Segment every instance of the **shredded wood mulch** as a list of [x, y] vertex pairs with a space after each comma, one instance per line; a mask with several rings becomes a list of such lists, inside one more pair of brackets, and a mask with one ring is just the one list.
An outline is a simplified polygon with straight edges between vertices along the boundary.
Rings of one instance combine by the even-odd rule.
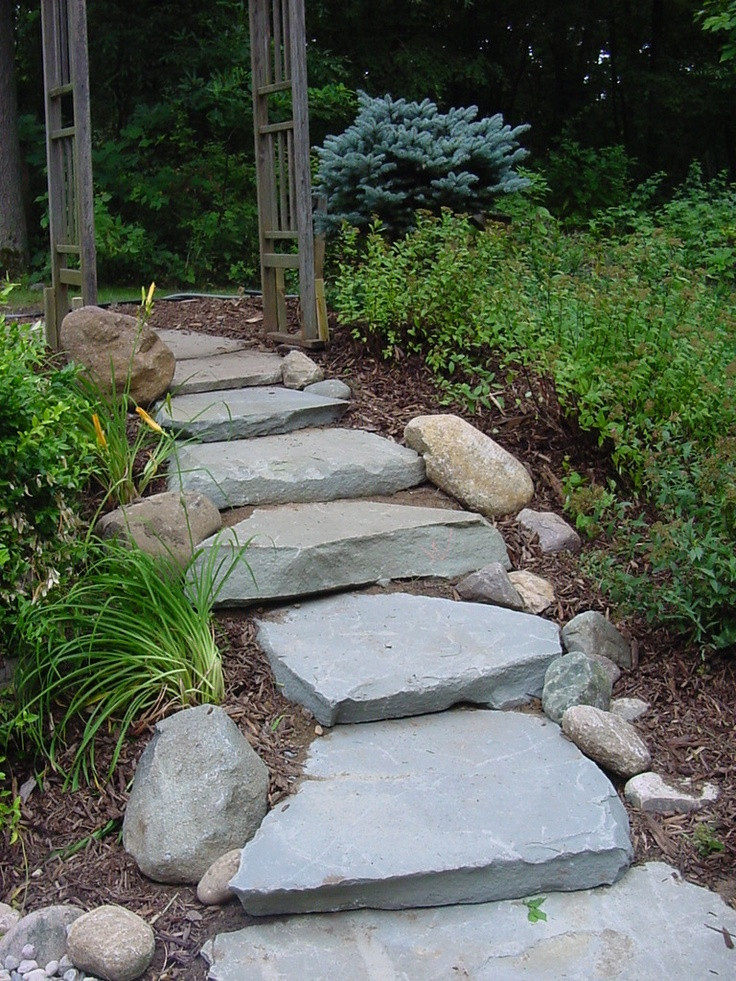
[[[734, 907], [736, 899], [736, 664], [726, 656], [704, 660], [678, 637], [636, 618], [620, 619], [571, 555], [543, 556], [536, 543], [509, 518], [498, 521], [514, 565], [549, 578], [555, 588], [558, 606], [547, 614], [561, 623], [587, 608], [605, 612], [633, 642], [638, 665], [617, 683], [615, 696], [638, 696], [651, 704], [650, 711], [637, 725], [653, 752], [652, 768], [665, 777], [690, 780], [696, 790], [707, 780], [719, 784], [718, 802], [691, 816], [647, 815], [628, 808], [636, 861], [665, 860], [678, 868], [689, 880], [716, 890]], [[23, 797], [21, 838], [17, 844], [0, 843], [0, 899], [27, 911], [52, 903], [75, 903], [84, 908], [117, 902], [143, 915], [155, 930], [158, 952], [145, 978], [202, 981], [208, 970], [198, 954], [204, 941], [218, 932], [236, 929], [250, 921], [236, 902], [220, 909], [201, 906], [192, 887], [158, 885], [145, 879], [120, 844], [120, 827], [136, 763], [153, 730], [145, 726], [127, 741], [113, 779], [106, 787], [65, 791], [61, 777], [21, 759], [9, 761], [13, 784]], [[561, 412], [552, 384], [521, 369], [502, 384], [503, 408], [470, 415], [458, 406], [442, 405], [424, 364], [400, 353], [390, 364], [375, 356], [334, 324], [330, 348], [311, 355], [324, 366], [326, 375], [347, 381], [353, 392], [351, 407], [341, 425], [366, 429], [401, 441], [406, 423], [417, 414], [457, 411], [527, 464], [537, 487], [534, 508], [561, 511], [563, 463], [603, 484], [609, 473], [606, 453]], [[254, 639], [253, 610], [218, 616], [218, 637], [222, 648], [227, 690], [224, 707], [270, 769], [269, 805], [289, 795], [316, 727], [308, 712], [284, 700]], [[245, 296], [230, 300], [202, 299], [158, 302], [151, 321], [153, 326], [188, 329], [245, 339], [265, 349], [273, 347], [263, 331], [259, 298]], [[430, 487], [404, 492], [403, 500], [453, 508], [457, 504]], [[425, 594], [453, 596], [452, 586], [437, 580], [420, 580], [393, 586]], [[98, 754], [101, 770], [113, 749], [114, 732]], [[296, 312], [293, 303], [289, 309], [295, 330]], [[613, 780], [622, 795], [624, 782]]]

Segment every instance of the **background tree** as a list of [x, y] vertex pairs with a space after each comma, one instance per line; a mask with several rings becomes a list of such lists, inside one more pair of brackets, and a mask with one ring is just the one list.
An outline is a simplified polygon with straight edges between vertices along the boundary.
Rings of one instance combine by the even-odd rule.
[[14, 57], [14, 26], [13, 5], [10, 0], [0, 0], [0, 274], [7, 271], [12, 277], [25, 268], [28, 262], [28, 238], [23, 196], [21, 156], [18, 131], [16, 84]]

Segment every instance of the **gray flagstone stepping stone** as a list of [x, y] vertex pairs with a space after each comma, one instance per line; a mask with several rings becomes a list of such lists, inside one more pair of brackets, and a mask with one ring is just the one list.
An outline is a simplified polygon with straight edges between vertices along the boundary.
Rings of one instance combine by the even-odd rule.
[[323, 725], [370, 721], [440, 711], [463, 700], [497, 709], [514, 707], [542, 693], [546, 668], [561, 653], [558, 625], [541, 618], [501, 608], [432, 597], [395, 593], [380, 595], [350, 594], [307, 602], [258, 620], [258, 643], [266, 653], [285, 697], [305, 705]]
[[247, 440], [188, 445], [181, 447], [170, 467], [169, 488], [191, 490], [206, 494], [220, 508], [244, 505], [309, 502], [394, 493], [422, 482], [425, 474], [423, 459], [412, 450], [372, 433], [356, 430], [330, 428], [326, 430], [317, 429]]
[[337, 727], [311, 745], [302, 781], [294, 795], [268, 813], [255, 837], [243, 847], [240, 869], [229, 885], [252, 915], [325, 911], [366, 907], [392, 909], [472, 903], [588, 888], [617, 880], [633, 858], [625, 809], [604, 773], [565, 739], [557, 725], [524, 713], [458, 709], [414, 718]]
[[230, 389], [212, 393], [208, 392], [174, 396], [160, 404], [155, 418], [160, 425], [188, 437], [210, 442], [275, 434], [313, 426], [328, 425], [338, 420], [348, 407], [348, 402], [309, 394], [301, 391], [270, 387]]
[[289, 505], [256, 509], [250, 517], [200, 544], [195, 569], [214, 558], [209, 551], [216, 548], [219, 557], [226, 561], [234, 543], [250, 543], [244, 557], [223, 586], [217, 601], [219, 606], [239, 606], [265, 599], [284, 598], [348, 588], [385, 579], [424, 577], [454, 578], [496, 560], [510, 565], [502, 535], [481, 516], [461, 511], [406, 506], [362, 500], [342, 500], [331, 502]]
[[170, 386], [172, 391], [179, 395], [253, 386], [262, 386], [280, 384], [282, 358], [274, 353], [249, 350], [237, 350], [229, 353], [177, 361], [174, 377]]
[[228, 353], [245, 349], [249, 346], [247, 342], [239, 340], [191, 331], [172, 329], [154, 329], [159, 337], [173, 353], [177, 361], [196, 358], [204, 358]]
[[716, 893], [684, 881], [675, 869], [661, 862], [632, 868], [611, 887], [547, 895], [540, 908], [547, 920], [530, 922], [527, 908], [520, 899], [479, 905], [398, 911], [369, 910], [288, 917], [217, 935], [201, 952], [211, 966], [208, 981], [258, 981], [344, 978], [353, 981], [441, 981], [454, 978], [487, 981], [589, 981], [594, 978], [688, 981], [698, 978], [733, 978], [735, 954], [724, 942], [724, 928], [730, 936], [736, 934], [736, 913]]

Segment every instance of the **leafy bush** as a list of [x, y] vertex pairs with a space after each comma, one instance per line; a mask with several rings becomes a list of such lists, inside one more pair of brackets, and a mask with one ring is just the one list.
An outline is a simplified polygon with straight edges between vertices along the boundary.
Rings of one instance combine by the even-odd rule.
[[605, 510], [615, 514], [619, 549], [607, 552], [605, 581], [635, 607], [690, 632], [701, 644], [722, 647], [736, 643], [736, 557], [734, 551], [736, 440], [736, 400], [734, 394], [736, 355], [736, 303], [729, 283], [732, 271], [712, 261], [704, 269], [700, 262], [703, 224], [716, 227], [724, 196], [734, 191], [723, 189], [708, 203], [707, 189], [685, 187], [663, 212], [671, 227], [658, 226], [648, 215], [633, 232], [622, 236], [564, 232], [560, 223], [540, 211], [511, 225], [491, 224], [481, 233], [466, 220], [446, 213], [439, 218], [419, 216], [414, 233], [388, 244], [374, 227], [363, 243], [353, 230], [343, 235], [343, 259], [334, 302], [341, 320], [389, 356], [400, 350], [422, 354], [448, 396], [463, 401], [473, 410], [501, 405], [488, 359], [511, 371], [519, 363], [552, 377], [563, 405], [610, 450], [617, 469], [658, 509], [658, 523], [644, 527], [634, 508], [621, 510], [608, 498], [591, 502], [589, 527], [606, 525]]
[[630, 172], [634, 164], [621, 146], [611, 146], [599, 148], [585, 147], [573, 140], [564, 140], [558, 148], [549, 153], [543, 169], [545, 178], [549, 186], [549, 194], [546, 203], [552, 213], [572, 225], [584, 225], [595, 212], [622, 204], [627, 199], [630, 188]]
[[[81, 421], [88, 412], [87, 402], [74, 385], [75, 369], [68, 366], [58, 368], [48, 363], [39, 329], [8, 323], [0, 314], [0, 637], [12, 620], [19, 597], [41, 595], [56, 582], [74, 544], [77, 520], [73, 511], [74, 503], [87, 481], [92, 465], [92, 446]], [[7, 287], [0, 296], [7, 296]]]
[[473, 212], [490, 207], [498, 196], [525, 188], [528, 182], [512, 169], [528, 155], [517, 140], [530, 127], [505, 125], [500, 114], [476, 121], [477, 107], [452, 109], [446, 114], [440, 113], [436, 105], [427, 99], [419, 103], [389, 97], [373, 98], [359, 92], [359, 110], [354, 123], [339, 136], [329, 136], [316, 151], [319, 162], [315, 190], [328, 198], [328, 214], [318, 214], [318, 225], [329, 231], [337, 230], [343, 222], [365, 228], [375, 216], [391, 231], [404, 230], [413, 223], [416, 209], [425, 209], [438, 213], [443, 206], [458, 212]]

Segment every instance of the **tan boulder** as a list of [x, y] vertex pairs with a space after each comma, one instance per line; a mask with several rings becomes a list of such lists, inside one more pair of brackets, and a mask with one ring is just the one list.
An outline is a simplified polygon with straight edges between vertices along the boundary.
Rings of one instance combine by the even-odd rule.
[[116, 390], [122, 391], [127, 376], [130, 371], [130, 397], [141, 406], [149, 405], [166, 392], [172, 381], [175, 368], [175, 356], [150, 327], [141, 323], [134, 317], [93, 306], [85, 306], [68, 314], [61, 323], [60, 346], [70, 360], [84, 366], [94, 381], [106, 392], [113, 392], [113, 376]]
[[197, 545], [218, 531], [222, 525], [220, 512], [209, 498], [200, 493], [171, 491], [154, 495], [123, 506], [103, 516], [97, 523], [97, 530], [102, 538], [121, 537], [125, 540], [135, 542], [143, 551], [155, 557], [169, 557], [182, 567], [188, 566]]
[[454, 497], [466, 507], [487, 517], [494, 517], [517, 512], [531, 501], [534, 493], [532, 480], [523, 465], [493, 440], [459, 417], [451, 414], [418, 416], [406, 426], [404, 434], [407, 445], [424, 457], [428, 479], [442, 490]]

